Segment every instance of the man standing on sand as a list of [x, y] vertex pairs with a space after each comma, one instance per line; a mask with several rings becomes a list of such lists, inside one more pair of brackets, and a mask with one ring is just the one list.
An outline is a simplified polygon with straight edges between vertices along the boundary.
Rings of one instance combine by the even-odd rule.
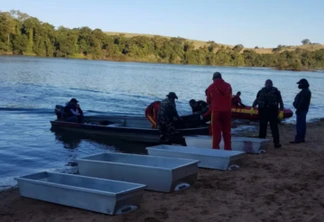
[[219, 144], [221, 140], [221, 133], [223, 134], [224, 144], [224, 150], [231, 150], [231, 119], [232, 97], [232, 90], [231, 85], [223, 80], [221, 73], [215, 72], [212, 77], [213, 82], [207, 89], [207, 102], [210, 106], [211, 116], [212, 142], [212, 149], [220, 149]]
[[311, 99], [311, 92], [309, 89], [309, 84], [307, 80], [304, 78], [297, 82], [298, 86], [298, 88], [302, 90], [297, 94], [294, 100], [293, 105], [295, 107], [296, 111], [296, 133], [295, 140], [290, 142], [291, 143], [300, 143], [305, 142], [306, 128], [306, 116], [308, 112]]
[[[269, 79], [265, 81], [265, 86], [258, 92], [255, 100], [252, 106], [250, 111], [251, 115], [255, 112], [254, 109], [258, 104], [259, 118], [260, 116], [259, 129], [259, 138], [266, 138], [268, 122], [269, 121], [272, 134], [275, 149], [276, 148], [281, 148], [280, 139], [278, 125], [278, 118], [280, 121], [283, 117], [284, 106], [280, 91], [275, 87], [273, 87], [273, 82]], [[278, 116], [278, 105], [280, 105], [280, 111]]]

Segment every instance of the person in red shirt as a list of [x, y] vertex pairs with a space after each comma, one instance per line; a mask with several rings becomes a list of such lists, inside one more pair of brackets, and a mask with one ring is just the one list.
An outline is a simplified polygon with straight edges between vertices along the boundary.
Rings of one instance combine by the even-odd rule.
[[156, 101], [152, 103], [146, 108], [145, 113], [146, 118], [151, 122], [152, 126], [153, 129], [157, 129], [157, 121], [158, 111], [161, 103], [160, 101]]
[[236, 95], [232, 97], [232, 105], [235, 107], [244, 107], [242, 108], [246, 107], [242, 102], [240, 97], [241, 93], [239, 90]]
[[231, 85], [223, 80], [221, 73], [215, 72], [213, 75], [213, 82], [207, 89], [207, 103], [210, 105], [211, 119], [212, 139], [213, 137], [212, 145], [212, 149], [220, 149], [219, 144], [221, 140], [221, 133], [223, 134], [224, 144], [224, 150], [231, 150], [231, 119], [232, 97], [232, 89]]

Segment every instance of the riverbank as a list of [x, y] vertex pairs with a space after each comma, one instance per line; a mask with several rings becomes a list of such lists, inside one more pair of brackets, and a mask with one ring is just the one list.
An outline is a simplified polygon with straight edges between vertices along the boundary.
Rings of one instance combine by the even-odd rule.
[[85, 56], [82, 54], [78, 54], [72, 55], [65, 57], [55, 57], [41, 56], [33, 54], [25, 55], [27, 54], [21, 55], [16, 55], [10, 52], [6, 53], [4, 52], [0, 52], [0, 56], [13, 56], [32, 57], [45, 58], [70, 59], [87, 60], [94, 61], [98, 61], [123, 62], [141, 63], [154, 64], [166, 64], [183, 65], [198, 66], [217, 67], [240, 68], [266, 68], [274, 70], [284, 71], [301, 72], [305, 71], [306, 72], [319, 72], [324, 70], [320, 68], [318, 69], [312, 69], [305, 67], [294, 67], [288, 66], [284, 67], [262, 66], [238, 66], [226, 64], [227, 65], [222, 65], [200, 64], [190, 64], [178, 62], [174, 63], [171, 63], [160, 59], [152, 58], [150, 60], [134, 58], [128, 57], [124, 55], [120, 56], [115, 56], [104, 58], [94, 58], [90, 56]]
[[[234, 171], [199, 170], [198, 180], [191, 188], [177, 193], [164, 194], [146, 191], [140, 209], [125, 215], [112, 217], [104, 215], [20, 197], [17, 189], [8, 190], [0, 193], [0, 214], [2, 221], [106, 221], [143, 221], [147, 222], [168, 221], [292, 221], [310, 221], [314, 222], [321, 221], [324, 216], [324, 173], [321, 166], [324, 158], [323, 142], [324, 120], [308, 123], [307, 142], [300, 144], [288, 144], [295, 134], [295, 126], [290, 124], [284, 124], [280, 126], [281, 140], [283, 147], [275, 150], [270, 142], [268, 153], [261, 155], [246, 155], [245, 162], [241, 169]], [[244, 136], [256, 136], [258, 132], [245, 132]]]

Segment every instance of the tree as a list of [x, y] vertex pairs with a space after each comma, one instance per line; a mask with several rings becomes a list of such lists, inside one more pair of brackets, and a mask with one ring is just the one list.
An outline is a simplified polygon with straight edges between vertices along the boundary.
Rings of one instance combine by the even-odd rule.
[[233, 51], [237, 52], [241, 52], [244, 48], [245, 47], [241, 44], [237, 44], [239, 45], [235, 45], [233, 48]]
[[28, 14], [20, 12], [19, 10], [11, 10], [10, 13], [12, 17], [16, 19], [20, 22], [22, 22], [27, 19], [31, 17], [28, 15]]
[[310, 40], [309, 39], [305, 39], [301, 41], [303, 45], [305, 45], [310, 44]]
[[194, 50], [194, 48], [195, 48], [193, 43], [191, 42], [186, 41], [184, 44], [184, 52], [186, 52]]
[[28, 44], [28, 39], [26, 35], [18, 35], [14, 37], [13, 42], [13, 50], [14, 54], [23, 55], [23, 54], [26, 50], [27, 42]]
[[16, 32], [16, 28], [15, 30], [16, 23], [15, 21], [10, 14], [11, 13], [5, 12], [1, 12], [0, 15], [0, 50], [5, 51], [7, 51], [6, 52], [11, 50], [11, 36], [15, 34]]
[[208, 41], [207, 44], [208, 44], [208, 48], [209, 52], [213, 52], [220, 46], [218, 44], [213, 41]]
[[[138, 61], [205, 65], [234, 66], [275, 67], [281, 69], [297, 70], [314, 69], [324, 69], [324, 49], [314, 50], [316, 47], [311, 48], [315, 51], [311, 51], [306, 47], [300, 47], [294, 50], [288, 46], [280, 45], [271, 52], [267, 53], [257, 53], [258, 50], [244, 49], [244, 45], [238, 44], [232, 48], [223, 45], [219, 45], [213, 41], [209, 41], [198, 49], [192, 41], [179, 37], [173, 38], [169, 38], [158, 36], [149, 37], [142, 35], [130, 37], [123, 35], [108, 35], [98, 28], [93, 30], [88, 27], [75, 28], [71, 29], [59, 26], [56, 30], [53, 25], [41, 22], [37, 19], [19, 11], [13, 10], [9, 12], [0, 12], [0, 53], [11, 54], [63, 57], [73, 57], [122, 61]], [[303, 39], [303, 44], [311, 44], [309, 39]]]
[[31, 17], [23, 21], [23, 31], [28, 37], [28, 43], [26, 48], [26, 52], [29, 53], [33, 53], [34, 38], [36, 30], [40, 24], [39, 20], [37, 18]]

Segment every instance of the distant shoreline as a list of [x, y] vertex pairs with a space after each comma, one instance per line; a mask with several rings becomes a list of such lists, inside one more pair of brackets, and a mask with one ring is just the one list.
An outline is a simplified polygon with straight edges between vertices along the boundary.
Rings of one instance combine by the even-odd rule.
[[219, 67], [225, 67], [238, 68], [242, 67], [247, 68], [266, 68], [274, 70], [283, 71], [303, 72], [301, 71], [313, 72], [324, 71], [324, 69], [309, 69], [293, 70], [289, 68], [283, 69], [279, 69], [275, 67], [255, 66], [244, 66], [224, 65], [214, 65], [194, 64], [174, 63], [161, 62], [141, 61], [143, 60], [130, 59], [123, 61], [116, 59], [94, 59], [86, 57], [79, 57], [75, 56], [65, 57], [51, 57], [35, 55], [16, 55], [12, 53], [1, 53], [0, 51], [0, 56], [7, 56], [28, 57], [33, 57], [55, 59], [75, 59], [79, 60], [98, 61], [102, 61], [121, 62], [119, 63], [128, 62], [138, 63], [157, 64], [180, 65], [189, 65], [198, 66]]
[[115, 32], [105, 32], [98, 28], [94, 29], [85, 26], [74, 28], [68, 28], [61, 26], [56, 28], [52, 25], [29, 15], [16, 10], [12, 10], [9, 12], [0, 12], [0, 17], [1, 25], [9, 28], [0, 30], [0, 54], [11, 55], [26, 55], [30, 56], [35, 55], [44, 57], [70, 58], [113, 61], [120, 62], [139, 62], [150, 63], [204, 65], [215, 66], [242, 67], [266, 67], [280, 70], [299, 71], [311, 71], [319, 69], [324, 69], [324, 45], [319, 43], [315, 43], [308, 39], [301, 39], [301, 45], [279, 45], [275, 48], [265, 48], [260, 46], [256, 46], [252, 48], [246, 47], [242, 44], [230, 45], [215, 42], [214, 40], [206, 41], [195, 40], [179, 37], [164, 36], [158, 35]]

